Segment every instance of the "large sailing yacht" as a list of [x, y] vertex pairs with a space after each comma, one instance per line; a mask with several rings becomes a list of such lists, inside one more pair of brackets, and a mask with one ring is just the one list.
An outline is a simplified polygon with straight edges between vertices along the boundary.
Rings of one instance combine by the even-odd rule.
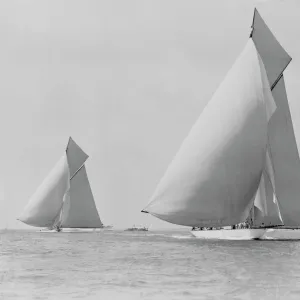
[[50, 232], [57, 231], [57, 232], [64, 231], [68, 232], [77, 231], [93, 231], [103, 227], [95, 203], [87, 175], [85, 164], [88, 156], [74, 141], [70, 136], [67, 147], [64, 154], [30, 199], [22, 214], [18, 219], [24, 223], [32, 226], [46, 228], [42, 231]]
[[300, 232], [292, 229], [300, 227], [300, 162], [284, 81], [283, 72], [292, 59], [278, 42], [255, 8], [251, 34], [246, 46], [205, 108], [183, 143], [157, 187], [155, 192], [149, 203], [142, 211], [171, 223], [192, 227], [192, 234], [199, 238], [225, 239], [300, 238]]

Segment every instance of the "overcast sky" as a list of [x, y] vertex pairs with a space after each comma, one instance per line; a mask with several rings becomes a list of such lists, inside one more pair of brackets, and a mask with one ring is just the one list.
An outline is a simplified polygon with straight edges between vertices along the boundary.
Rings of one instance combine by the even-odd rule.
[[178, 148], [213, 93], [247, 42], [255, 5], [278, 39], [293, 59], [285, 73], [286, 84], [298, 145], [300, 140], [300, 94], [299, 90], [300, 68], [300, 0], [271, 0], [267, 1], [239, 0], [164, 1], [120, 0], [78, 0], [18, 1], [0, 1], [0, 97], [1, 101], [0, 120], [1, 153], [0, 186], [0, 227], [29, 228], [14, 219], [21, 213], [29, 198], [63, 153], [70, 135], [90, 156], [86, 164], [88, 175], [102, 222], [124, 227], [134, 224], [153, 224], [153, 228], [174, 226], [139, 212], [147, 203], [157, 184]]

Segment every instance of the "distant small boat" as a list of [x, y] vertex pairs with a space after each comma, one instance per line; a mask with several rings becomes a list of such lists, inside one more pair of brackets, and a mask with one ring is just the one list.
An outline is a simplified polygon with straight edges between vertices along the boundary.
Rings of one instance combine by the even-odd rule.
[[102, 229], [111, 230], [113, 229], [113, 225], [107, 225], [102, 227], [104, 228]]
[[138, 226], [132, 225], [134, 226], [126, 229], [124, 230], [126, 231], [149, 231], [149, 227], [142, 226]]
[[85, 167], [85, 162], [89, 156], [70, 138], [67, 147], [63, 156], [43, 182], [29, 201], [22, 214], [18, 219], [24, 223], [36, 227], [42, 227], [41, 232], [92, 232], [102, 229], [103, 225], [101, 221], [97, 210]]

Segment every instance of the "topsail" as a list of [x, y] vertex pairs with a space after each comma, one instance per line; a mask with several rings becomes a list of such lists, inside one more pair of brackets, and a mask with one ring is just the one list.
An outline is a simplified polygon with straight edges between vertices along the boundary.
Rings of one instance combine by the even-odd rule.
[[70, 178], [72, 178], [76, 173], [83, 165], [84, 164], [88, 157], [88, 155], [76, 144], [74, 140], [70, 137], [69, 140], [66, 150], [70, 174]]
[[267, 26], [262, 18], [255, 8], [253, 20], [251, 37], [262, 60], [264, 64], [267, 74], [271, 89], [276, 85], [281, 76], [283, 72], [291, 61], [291, 57], [289, 55], [278, 42], [273, 34]]
[[[245, 48], [205, 108], [183, 143], [157, 187], [152, 198], [144, 210], [161, 219], [176, 224], [195, 227], [215, 227], [231, 225], [243, 222], [251, 216], [256, 218], [256, 223], [287, 224], [300, 215], [300, 204], [296, 194], [300, 195], [300, 177], [299, 158], [286, 96], [278, 95], [282, 90], [283, 80], [282, 73], [292, 59], [277, 41], [255, 9], [251, 36]], [[287, 188], [293, 188], [293, 193], [285, 200]], [[293, 171], [288, 174], [289, 166], [294, 163]], [[287, 184], [287, 180], [293, 175], [297, 176]]]

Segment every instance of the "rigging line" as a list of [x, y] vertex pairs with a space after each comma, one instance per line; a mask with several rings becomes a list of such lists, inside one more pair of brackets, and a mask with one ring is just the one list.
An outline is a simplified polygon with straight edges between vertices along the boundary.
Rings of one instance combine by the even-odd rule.
[[[273, 156], [270, 144], [268, 132], [267, 134], [267, 145], [266, 158], [265, 158], [267, 161], [267, 154], [269, 153], [270, 162], [271, 164], [272, 170], [274, 174], [274, 180], [275, 181], [276, 174], [275, 168], [273, 164]], [[275, 193], [275, 187], [276, 186], [273, 187]], [[274, 183], [274, 186], [275, 184], [275, 182]], [[272, 181], [271, 182], [272, 184]]]
[[284, 223], [283, 218], [281, 212], [280, 206], [281, 206], [276, 193], [275, 188], [275, 186], [274, 188], [270, 177], [268, 172], [265, 169], [264, 174], [267, 178], [271, 184], [273, 191], [273, 192], [275, 196], [276, 201], [275, 205], [276, 205], [279, 212], [279, 216], [282, 222]]
[[[59, 219], [60, 216], [63, 211], [64, 206], [65, 202], [65, 200], [63, 200], [59, 210], [57, 214], [54, 219], [53, 224], [52, 222], [52, 227], [56, 224], [58, 224], [60, 220]], [[63, 199], [64, 199], [66, 194], [69, 192], [70, 188], [69, 188], [64, 195]]]
[[72, 178], [82, 169], [85, 164], [85, 161], [80, 167], [73, 175], [74, 176], [70, 177], [70, 182]]

